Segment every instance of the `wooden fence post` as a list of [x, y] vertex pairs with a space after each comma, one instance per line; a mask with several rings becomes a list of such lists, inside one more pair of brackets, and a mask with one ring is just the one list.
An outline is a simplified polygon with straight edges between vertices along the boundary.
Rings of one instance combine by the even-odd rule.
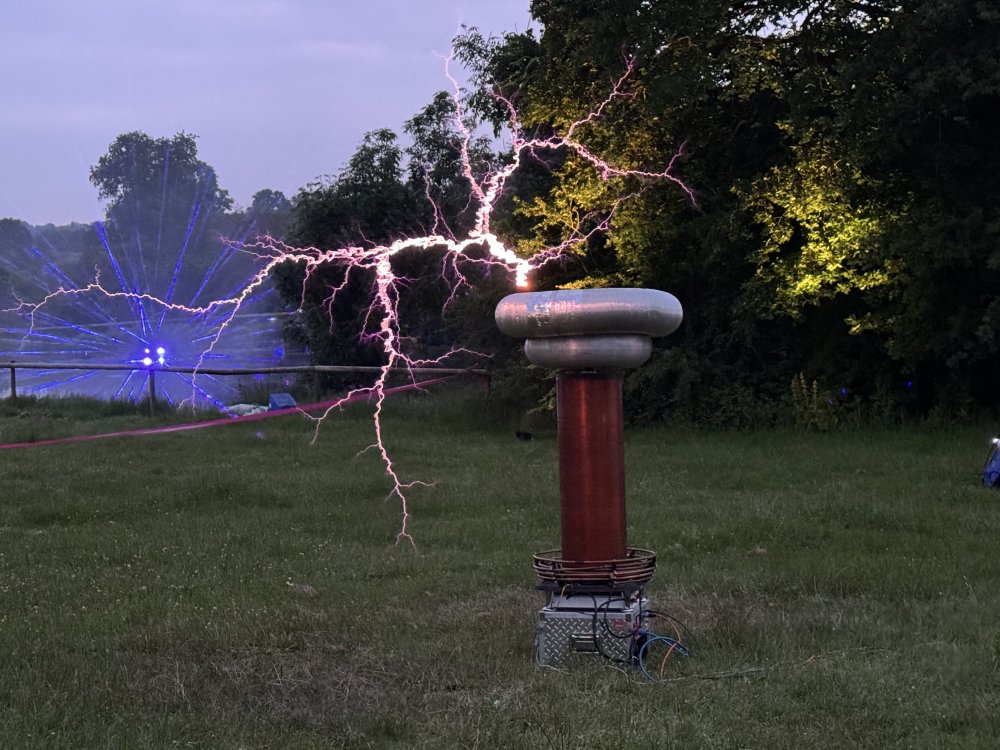
[[11, 401], [15, 400], [17, 398], [16, 383], [16, 373], [15, 364], [12, 360], [10, 363], [10, 395], [9, 397]]
[[155, 386], [155, 371], [151, 368], [148, 372], [148, 382], [149, 400], [150, 414], [151, 416], [155, 414], [156, 389]]

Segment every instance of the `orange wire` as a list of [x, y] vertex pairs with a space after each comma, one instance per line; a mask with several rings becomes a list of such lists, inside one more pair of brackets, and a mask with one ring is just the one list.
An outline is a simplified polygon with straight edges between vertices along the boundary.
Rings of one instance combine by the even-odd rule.
[[670, 618], [666, 618], [671, 625], [676, 635], [676, 640], [667, 651], [662, 659], [659, 671], [660, 676], [662, 677], [667, 661], [674, 650], [680, 644], [681, 638], [681, 634], [675, 622]]
[[662, 678], [665, 667], [667, 660], [678, 644], [677, 644], [676, 640], [669, 648], [662, 659], [659, 671], [660, 675]]
[[677, 643], [680, 643], [682, 639], [681, 633], [677, 625], [672, 619], [668, 619], [675, 633]]

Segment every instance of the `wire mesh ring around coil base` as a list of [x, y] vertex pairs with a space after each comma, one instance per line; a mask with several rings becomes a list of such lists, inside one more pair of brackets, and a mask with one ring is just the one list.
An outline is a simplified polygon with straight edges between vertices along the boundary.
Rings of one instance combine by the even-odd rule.
[[572, 561], [561, 558], [561, 549], [551, 550], [541, 552], [533, 556], [533, 564], [537, 577], [544, 583], [554, 583], [560, 586], [578, 584], [638, 585], [647, 583], [654, 576], [656, 561], [656, 554], [649, 550], [628, 548], [625, 558], [599, 561]]

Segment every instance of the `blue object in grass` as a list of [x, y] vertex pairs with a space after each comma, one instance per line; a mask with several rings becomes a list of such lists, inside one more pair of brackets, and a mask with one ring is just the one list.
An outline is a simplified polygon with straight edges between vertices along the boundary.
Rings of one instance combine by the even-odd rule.
[[297, 405], [295, 400], [289, 393], [281, 392], [269, 394], [269, 410], [276, 410], [294, 407]]
[[993, 445], [984, 467], [982, 481], [983, 485], [987, 487], [995, 487], [1000, 485], [1000, 438], [993, 438]]

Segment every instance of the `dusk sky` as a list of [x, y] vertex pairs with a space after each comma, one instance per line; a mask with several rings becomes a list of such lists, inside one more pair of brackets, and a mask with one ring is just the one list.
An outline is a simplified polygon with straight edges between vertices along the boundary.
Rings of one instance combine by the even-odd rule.
[[216, 169], [221, 184], [241, 207], [261, 188], [279, 189], [291, 198], [305, 184], [342, 168], [365, 132], [385, 126], [400, 132], [403, 122], [427, 104], [436, 91], [448, 88], [443, 59], [460, 24], [473, 25], [489, 35], [528, 28], [530, 0], [89, 0], [12, 0], [6, 3], [0, 28], [0, 68], [4, 82], [0, 124], [0, 217], [18, 218], [33, 224], [87, 222], [102, 218], [102, 208], [87, 173], [117, 135], [137, 129], [157, 138], [182, 131], [198, 135], [199, 157]]

